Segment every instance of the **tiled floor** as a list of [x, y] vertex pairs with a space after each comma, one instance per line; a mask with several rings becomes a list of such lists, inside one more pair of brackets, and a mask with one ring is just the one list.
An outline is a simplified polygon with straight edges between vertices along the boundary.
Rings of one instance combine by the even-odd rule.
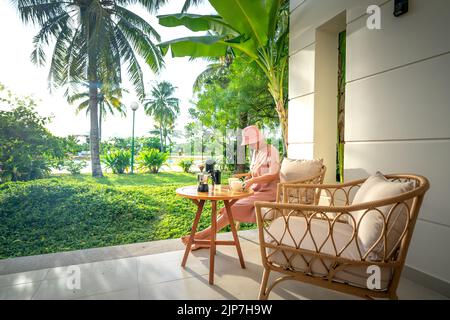
[[[183, 251], [178, 251], [82, 264], [78, 265], [80, 272], [80, 289], [68, 289], [70, 267], [59, 267], [0, 276], [0, 299], [256, 299], [262, 274], [259, 247], [253, 239], [240, 237], [247, 268], [241, 270], [234, 247], [219, 247], [216, 258], [215, 286], [208, 284], [209, 250], [200, 250], [190, 254], [186, 269], [180, 267]], [[275, 288], [270, 297], [272, 299], [354, 299], [352, 297], [298, 282], [285, 282]], [[447, 299], [443, 296], [406, 279], [402, 279], [398, 291], [400, 299]]]

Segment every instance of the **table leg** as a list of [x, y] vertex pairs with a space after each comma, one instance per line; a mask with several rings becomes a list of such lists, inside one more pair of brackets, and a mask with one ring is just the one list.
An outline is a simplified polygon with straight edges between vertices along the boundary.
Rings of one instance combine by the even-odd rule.
[[239, 239], [237, 233], [235, 224], [234, 219], [232, 215], [231, 207], [229, 202], [225, 200], [224, 202], [229, 221], [236, 247], [240, 262], [242, 268], [245, 268], [245, 265], [242, 252], [241, 249]]
[[211, 201], [212, 208], [211, 217], [211, 229], [210, 250], [210, 266], [209, 279], [209, 283], [212, 284], [214, 283], [214, 268], [216, 249], [216, 244], [217, 222], [217, 201], [212, 200], [214, 201]]
[[194, 237], [197, 230], [198, 225], [205, 202], [206, 201], [202, 200], [198, 202], [195, 201], [193, 202], [197, 204], [198, 208], [192, 227], [190, 236], [187, 244], [182, 262], [182, 267], [185, 267], [191, 248], [192, 245], [194, 241]]

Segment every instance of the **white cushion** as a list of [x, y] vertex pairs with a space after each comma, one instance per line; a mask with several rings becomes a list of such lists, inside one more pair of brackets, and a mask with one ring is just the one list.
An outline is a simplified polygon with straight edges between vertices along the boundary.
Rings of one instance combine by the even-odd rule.
[[[352, 260], [360, 261], [361, 257], [356, 245], [356, 237], [352, 239], [353, 227], [345, 223], [335, 223], [333, 230], [334, 247], [332, 238], [328, 236], [330, 231], [328, 222], [324, 220], [314, 219], [311, 222], [311, 231], [306, 234], [306, 219], [302, 217], [294, 216], [289, 217], [289, 230], [286, 230], [284, 217], [280, 217], [274, 220], [268, 228], [271, 236], [265, 233], [265, 242], [274, 244], [279, 243], [287, 246], [304, 249], [319, 253], [335, 256], [340, 254], [340, 257]], [[324, 277], [328, 275], [328, 271], [333, 263], [332, 259], [320, 258], [322, 259], [315, 258], [311, 255], [301, 255], [285, 250], [280, 250], [268, 249], [268, 260], [272, 263], [280, 266], [284, 268], [302, 272], [320, 277]], [[336, 273], [333, 280], [354, 285], [365, 288], [367, 287], [367, 280], [370, 275], [367, 271], [367, 267], [359, 266], [349, 266]], [[387, 288], [391, 276], [391, 272], [390, 268], [381, 268], [381, 289]]]
[[[323, 159], [313, 160], [296, 160], [285, 158], [282, 163], [280, 171], [280, 183], [287, 183], [293, 181], [305, 180], [312, 177], [317, 176], [320, 172], [323, 166]], [[307, 189], [307, 190], [293, 190], [289, 192], [289, 196], [288, 203], [298, 203], [300, 202], [306, 204], [312, 203], [314, 200], [314, 189]], [[302, 192], [300, 196], [299, 191]], [[299, 198], [301, 197], [301, 202]], [[283, 199], [281, 196], [281, 200]]]
[[301, 180], [313, 177], [320, 173], [323, 165], [323, 159], [313, 160], [297, 160], [285, 158], [282, 163], [280, 171], [280, 182], [285, 183], [291, 181]]
[[[412, 182], [392, 182], [388, 180], [378, 171], [374, 176], [369, 177], [361, 186], [357, 192], [352, 203], [354, 205], [398, 196], [413, 189], [415, 184]], [[358, 236], [365, 250], [369, 251], [378, 240], [382, 234], [384, 225], [384, 219], [387, 219], [388, 214], [393, 205], [376, 208], [380, 211], [370, 210], [365, 214], [366, 210], [351, 212], [356, 224], [360, 223]], [[389, 219], [387, 234], [387, 255], [395, 247], [407, 223], [407, 211], [404, 205], [398, 205], [392, 213]], [[384, 243], [382, 239], [370, 253], [368, 257], [373, 260], [383, 259]], [[349, 223], [353, 224], [353, 219], [349, 218]]]

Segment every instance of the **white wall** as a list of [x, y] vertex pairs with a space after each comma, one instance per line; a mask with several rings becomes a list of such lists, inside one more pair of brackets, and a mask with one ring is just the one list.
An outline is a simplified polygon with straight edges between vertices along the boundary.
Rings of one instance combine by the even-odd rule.
[[[450, 0], [410, 0], [410, 12], [396, 19], [393, 15], [393, 0], [291, 0], [291, 21], [289, 110], [290, 124], [295, 123], [295, 127], [290, 129], [289, 156], [295, 158], [311, 158], [317, 155], [322, 138], [316, 129], [322, 124], [314, 114], [320, 106], [316, 103], [321, 97], [316, 79], [321, 63], [321, 54], [317, 51], [317, 29], [345, 11], [347, 27], [347, 63], [345, 179], [349, 180], [366, 176], [378, 170], [388, 173], [410, 172], [425, 175], [430, 181], [431, 185], [420, 214], [406, 264], [413, 268], [450, 283], [450, 251], [447, 247], [450, 239], [450, 154]], [[381, 30], [369, 30], [366, 26], [367, 17], [366, 10], [369, 4], [379, 4], [382, 10]]]

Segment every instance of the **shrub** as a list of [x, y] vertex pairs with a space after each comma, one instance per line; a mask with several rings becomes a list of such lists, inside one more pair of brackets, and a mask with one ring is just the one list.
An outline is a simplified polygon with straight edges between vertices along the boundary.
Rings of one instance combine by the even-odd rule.
[[80, 160], [82, 161], [78, 161], [73, 159], [68, 159], [70, 160], [66, 160], [64, 164], [64, 168], [69, 171], [72, 175], [78, 175], [80, 174], [82, 169], [86, 167], [87, 165], [86, 161]]
[[117, 150], [117, 149], [109, 152], [102, 156], [102, 162], [116, 174], [122, 174], [130, 168], [131, 162], [131, 152], [127, 150]]
[[189, 173], [192, 165], [193, 165], [194, 160], [192, 159], [183, 159], [179, 161], [178, 164], [183, 170], [184, 172]]
[[55, 137], [44, 127], [50, 122], [50, 118], [42, 117], [34, 110], [36, 103], [32, 98], [26, 97], [19, 97], [8, 91], [0, 84], [0, 102], [1, 106], [6, 105], [10, 107], [10, 111], [0, 111], [0, 182], [11, 181], [24, 181], [42, 178], [49, 174], [52, 168], [63, 160], [65, 155], [62, 145], [62, 139]]
[[140, 168], [146, 169], [153, 173], [158, 173], [160, 169], [166, 162], [170, 154], [161, 152], [157, 149], [147, 149], [142, 151], [141, 151], [137, 159]]

